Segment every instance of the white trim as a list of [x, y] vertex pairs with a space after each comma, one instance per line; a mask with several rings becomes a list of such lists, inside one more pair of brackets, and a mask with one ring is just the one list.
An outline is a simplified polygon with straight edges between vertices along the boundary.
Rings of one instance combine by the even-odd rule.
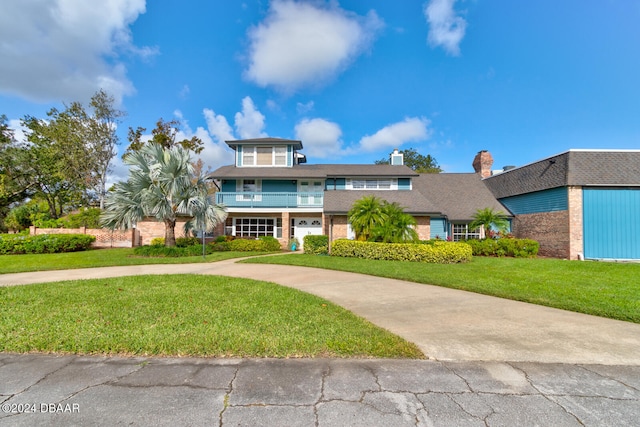
[[226, 211], [230, 213], [243, 213], [247, 214], [258, 213], [281, 213], [285, 212], [294, 213], [323, 213], [323, 207], [305, 208], [254, 208], [248, 209], [243, 207], [235, 208], [231, 207], [227, 207]]

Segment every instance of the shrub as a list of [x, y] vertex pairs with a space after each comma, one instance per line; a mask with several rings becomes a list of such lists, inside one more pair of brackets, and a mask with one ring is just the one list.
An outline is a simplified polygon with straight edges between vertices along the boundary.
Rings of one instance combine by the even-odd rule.
[[[183, 247], [167, 247], [159, 245], [146, 245], [134, 248], [134, 254], [138, 256], [151, 257], [183, 257], [198, 256], [202, 255], [202, 245], [194, 245]], [[211, 245], [205, 245], [205, 254], [211, 254], [214, 250]]]
[[274, 252], [282, 250], [280, 243], [276, 238], [269, 236], [263, 236], [257, 239], [237, 239], [211, 243], [209, 246], [215, 251], [229, 251], [252, 252]]
[[202, 241], [196, 237], [178, 237], [180, 238], [176, 238], [176, 246], [179, 247], [185, 247], [197, 245], [201, 245]]
[[156, 237], [158, 238], [153, 238], [150, 243], [152, 247], [153, 246], [164, 246], [165, 244], [165, 240], [164, 238]]
[[303, 238], [304, 246], [304, 254], [320, 255], [324, 255], [328, 254], [328, 236], [324, 235], [308, 235]]
[[34, 236], [16, 235], [0, 235], [0, 254], [31, 254], [52, 253], [71, 252], [85, 250], [89, 248], [91, 243], [95, 241], [95, 237], [90, 235], [76, 234], [53, 234], [49, 235], [38, 235]]
[[446, 264], [464, 262], [471, 260], [472, 256], [472, 250], [470, 246], [464, 243], [456, 242], [446, 242], [438, 241], [431, 244], [393, 243], [386, 243], [366, 242], [340, 239], [333, 242], [332, 247], [332, 256], [351, 257], [379, 260], [414, 261], [421, 262]]
[[524, 258], [537, 256], [539, 248], [539, 242], [529, 239], [502, 238], [500, 239], [482, 239], [484, 240], [471, 239], [464, 242], [471, 246], [473, 251], [473, 255], [484, 256], [511, 257]]

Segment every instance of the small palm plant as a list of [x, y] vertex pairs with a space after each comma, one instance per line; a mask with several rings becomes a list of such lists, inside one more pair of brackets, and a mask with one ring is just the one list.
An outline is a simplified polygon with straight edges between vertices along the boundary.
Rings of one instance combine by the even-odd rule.
[[469, 228], [473, 230], [480, 228], [484, 229], [484, 236], [489, 236], [489, 232], [493, 227], [499, 231], [507, 231], [510, 224], [505, 213], [501, 211], [495, 211], [491, 208], [484, 208], [476, 211], [472, 218], [472, 222], [469, 224]]
[[385, 220], [385, 216], [383, 212], [383, 201], [375, 196], [365, 196], [355, 202], [348, 214], [348, 219], [356, 236], [356, 239], [364, 241], [369, 240], [372, 236], [373, 229], [384, 224]]
[[372, 240], [381, 241], [387, 243], [398, 243], [413, 242], [419, 240], [418, 234], [415, 229], [417, 223], [414, 217], [404, 212], [402, 208], [396, 203], [384, 203], [382, 208], [384, 217], [384, 224], [375, 227], [372, 231]]

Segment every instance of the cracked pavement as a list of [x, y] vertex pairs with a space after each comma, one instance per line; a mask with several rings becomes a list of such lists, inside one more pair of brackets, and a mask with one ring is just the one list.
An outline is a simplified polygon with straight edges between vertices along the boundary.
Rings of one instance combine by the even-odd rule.
[[640, 366], [619, 366], [493, 362], [446, 362], [423, 360], [324, 359], [248, 359], [136, 358], [0, 354], [1, 399], [0, 426], [143, 425], [235, 426], [240, 425], [337, 426], [636, 426], [640, 413]]
[[328, 359], [245, 359], [118, 357], [0, 353], [0, 426], [140, 425], [233, 426], [279, 425], [300, 426], [636, 426], [640, 417], [640, 325], [443, 288], [356, 274], [296, 267], [236, 263], [232, 260], [206, 264], [101, 268], [37, 273], [0, 274], [0, 287], [50, 281], [143, 274], [184, 273], [227, 275], [270, 281], [319, 295], [417, 344], [430, 360]]

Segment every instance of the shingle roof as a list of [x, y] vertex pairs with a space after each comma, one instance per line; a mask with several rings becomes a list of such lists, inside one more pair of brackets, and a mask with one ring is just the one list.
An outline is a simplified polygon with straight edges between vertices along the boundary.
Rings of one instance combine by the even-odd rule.
[[498, 199], [538, 191], [565, 186], [640, 186], [640, 150], [570, 150], [563, 153], [486, 178], [484, 182]]
[[432, 204], [429, 200], [423, 197], [416, 190], [378, 191], [354, 190], [330, 190], [324, 192], [324, 212], [331, 214], [346, 214], [351, 208], [355, 202], [365, 196], [375, 196], [390, 203], [396, 203], [400, 205], [406, 213], [413, 214], [422, 214], [422, 215], [439, 213], [438, 208]]
[[326, 164], [316, 164], [310, 165], [304, 164], [291, 167], [248, 167], [224, 166], [211, 173], [209, 176], [216, 179], [235, 178], [271, 178], [290, 179], [313, 178], [350, 177], [411, 177], [419, 175], [407, 166], [380, 165]]
[[235, 150], [238, 145], [261, 145], [284, 144], [293, 144], [295, 149], [299, 150], [303, 148], [301, 141], [270, 137], [263, 138], [259, 138], [239, 140], [234, 140], [224, 141]]
[[481, 179], [480, 175], [475, 173], [442, 173], [438, 174], [422, 174], [418, 177], [413, 179], [413, 189], [418, 191], [424, 197], [429, 199], [431, 203], [451, 221], [467, 221], [471, 219], [478, 209], [490, 208], [510, 215], [509, 211], [499, 203]]

